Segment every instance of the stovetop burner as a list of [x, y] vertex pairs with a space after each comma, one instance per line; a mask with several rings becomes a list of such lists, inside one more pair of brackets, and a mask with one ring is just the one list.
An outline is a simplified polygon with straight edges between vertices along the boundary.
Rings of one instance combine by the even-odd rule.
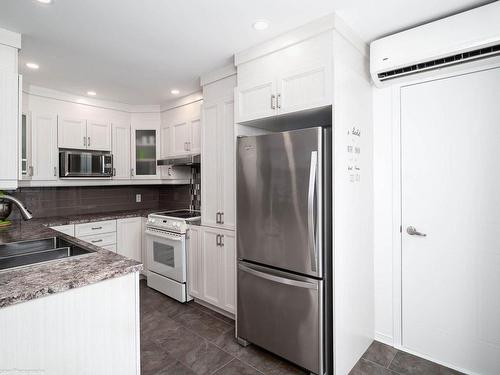
[[194, 218], [202, 216], [201, 215], [199, 211], [187, 210], [177, 210], [154, 213], [157, 215], [160, 215], [170, 217], [183, 219], [187, 219]]

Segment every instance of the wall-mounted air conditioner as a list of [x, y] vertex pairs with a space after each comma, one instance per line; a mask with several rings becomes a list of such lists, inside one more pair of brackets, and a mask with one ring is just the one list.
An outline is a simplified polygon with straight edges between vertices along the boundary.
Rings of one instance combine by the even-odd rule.
[[439, 20], [373, 41], [370, 46], [370, 68], [372, 79], [377, 86], [381, 86], [413, 77], [418, 74], [427, 73], [440, 69], [445, 69], [469, 62], [486, 61], [495, 56], [500, 56], [500, 2], [497, 1], [481, 7]]

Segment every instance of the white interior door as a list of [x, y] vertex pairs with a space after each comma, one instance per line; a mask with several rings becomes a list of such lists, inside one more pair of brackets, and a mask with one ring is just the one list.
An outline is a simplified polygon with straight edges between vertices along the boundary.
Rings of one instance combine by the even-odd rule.
[[[498, 155], [500, 148], [500, 68], [404, 87], [401, 91], [402, 195], [402, 341], [403, 347], [469, 373], [491, 375], [500, 373], [500, 159]], [[411, 225], [427, 236], [411, 235], [406, 231]]]

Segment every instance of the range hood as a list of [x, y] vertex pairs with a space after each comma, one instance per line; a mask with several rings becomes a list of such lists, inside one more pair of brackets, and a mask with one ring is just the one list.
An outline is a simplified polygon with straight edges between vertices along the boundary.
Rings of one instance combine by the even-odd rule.
[[168, 165], [171, 166], [193, 166], [200, 165], [201, 158], [200, 154], [196, 154], [194, 155], [180, 156], [176, 157], [161, 159], [157, 160], [157, 165], [160, 166]]

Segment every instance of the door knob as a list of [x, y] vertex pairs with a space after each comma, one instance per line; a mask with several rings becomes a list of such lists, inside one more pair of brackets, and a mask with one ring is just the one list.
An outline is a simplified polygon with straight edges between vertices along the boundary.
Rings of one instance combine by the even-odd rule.
[[427, 235], [424, 233], [422, 233], [416, 230], [416, 228], [412, 226], [408, 226], [410, 227], [407, 227], [407, 233], [410, 235], [422, 236], [424, 237]]

